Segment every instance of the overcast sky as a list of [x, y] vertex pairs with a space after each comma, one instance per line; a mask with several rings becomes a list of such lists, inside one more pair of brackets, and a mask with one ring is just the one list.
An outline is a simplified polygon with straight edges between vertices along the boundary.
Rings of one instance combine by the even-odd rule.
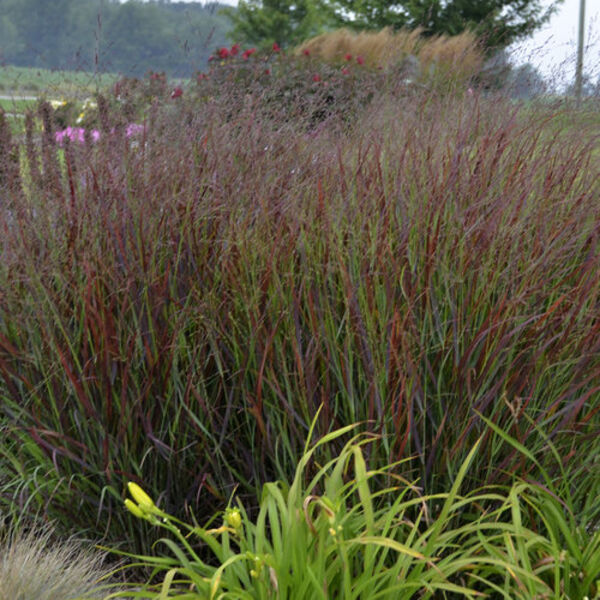
[[[547, 26], [535, 34], [533, 38], [515, 48], [515, 61], [520, 62], [530, 62], [540, 69], [546, 76], [552, 75], [561, 79], [570, 79], [574, 71], [578, 25], [580, 0], [564, 0], [558, 11]], [[584, 64], [585, 71], [592, 75], [594, 82], [600, 75], [600, 0], [586, 0], [586, 43], [587, 47]], [[236, 5], [238, 0], [220, 0]], [[551, 4], [551, 0], [542, 0], [545, 5]], [[195, 0], [175, 0], [187, 2]]]
[[[530, 62], [542, 70], [546, 75], [553, 74], [560, 78], [562, 70], [563, 78], [570, 78], [574, 72], [577, 42], [580, 0], [565, 0], [551, 20], [549, 24], [539, 31], [529, 40], [518, 45], [514, 53], [520, 62]], [[584, 56], [584, 70], [591, 75], [595, 81], [600, 75], [600, 0], [586, 0], [586, 23], [585, 36], [586, 52]]]

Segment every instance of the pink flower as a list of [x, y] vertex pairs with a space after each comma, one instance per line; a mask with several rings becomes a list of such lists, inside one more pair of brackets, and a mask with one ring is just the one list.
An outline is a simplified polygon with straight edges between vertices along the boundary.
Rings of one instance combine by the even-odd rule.
[[279, 52], [281, 49], [277, 42], [274, 42], [272, 46], [273, 53], [274, 52]]
[[[60, 146], [63, 146], [67, 138], [70, 142], [85, 143], [85, 129], [81, 128], [71, 127], [70, 126], [61, 131], [57, 131], [55, 134], [55, 140]], [[100, 137], [100, 133], [96, 130], [92, 130], [90, 137], [95, 143]]]
[[304, 48], [303, 53], [305, 56], [309, 56], [310, 55], [310, 51], [309, 49], [305, 49]]
[[256, 52], [256, 49], [255, 48], [251, 48], [246, 50], [242, 53], [242, 56], [243, 60], [248, 60], [249, 57]]
[[144, 126], [135, 123], [131, 123], [127, 125], [126, 130], [126, 137], [128, 138], [134, 136], [138, 134], [143, 133], [144, 129]]
[[230, 55], [230, 53], [228, 49], [224, 47], [218, 50], [218, 57], [222, 59], [228, 58]]
[[236, 43], [231, 47], [230, 54], [232, 56], [236, 56], [238, 53], [240, 48], [240, 44]]
[[344, 57], [346, 61], [351, 61], [352, 59], [352, 54], [348, 53], [346, 53]]
[[210, 62], [214, 60], [215, 58], [215, 56], [214, 55], [210, 55], [208, 59], [208, 62]]
[[171, 94], [171, 98], [173, 99], [181, 97], [183, 95], [183, 91], [181, 87], [177, 86], [172, 92]]
[[467, 94], [470, 96], [473, 96], [474, 95], [474, 91], [470, 86], [467, 90]]
[[319, 74], [314, 74], [312, 78], [313, 82], [320, 82], [321, 80], [321, 78]]
[[364, 59], [362, 56], [358, 56], [357, 55], [356, 60], [359, 65], [364, 65], [365, 60]]
[[350, 74], [350, 70], [349, 69], [344, 67], [344, 68], [341, 69], [341, 71], [343, 75], [348, 75]]

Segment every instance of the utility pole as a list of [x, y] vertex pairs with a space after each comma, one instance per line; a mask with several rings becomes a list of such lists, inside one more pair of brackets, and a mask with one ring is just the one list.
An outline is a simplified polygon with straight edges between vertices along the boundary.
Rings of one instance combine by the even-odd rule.
[[576, 104], [578, 108], [581, 103], [582, 95], [583, 73], [584, 45], [585, 19], [585, 0], [580, 0], [579, 24], [578, 35], [577, 60], [576, 64], [575, 87]]

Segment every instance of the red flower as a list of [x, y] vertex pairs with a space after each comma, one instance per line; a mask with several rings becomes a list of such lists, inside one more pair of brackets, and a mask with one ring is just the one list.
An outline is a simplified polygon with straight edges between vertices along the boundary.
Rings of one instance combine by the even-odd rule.
[[305, 49], [304, 48], [303, 53], [305, 56], [309, 56], [310, 55], [310, 51], [309, 49]]
[[313, 82], [320, 82], [321, 80], [321, 78], [319, 74], [314, 74], [312, 78], [313, 80]]
[[357, 55], [356, 60], [359, 65], [364, 65], [365, 60], [364, 59], [362, 56], [358, 56]]
[[270, 75], [271, 72], [270, 69], [265, 69], [265, 75]]
[[272, 46], [273, 53], [274, 52], [279, 52], [281, 49], [277, 42], [274, 42]]
[[215, 56], [214, 55], [210, 55], [208, 59], [208, 62], [210, 62], [214, 60], [215, 58]]
[[236, 56], [238, 53], [240, 48], [240, 44], [236, 43], [231, 47], [230, 53], [231, 56]]
[[352, 54], [348, 53], [346, 53], [344, 57], [346, 61], [351, 61], [352, 59]]
[[223, 47], [224, 48], [222, 48], [218, 50], [218, 54], [219, 58], [224, 59], [229, 57], [230, 55], [230, 53], [228, 49]]
[[208, 75], [204, 73], [200, 73], [197, 78], [198, 83], [199, 82], [203, 80], [207, 80], [208, 79]]
[[350, 70], [349, 69], [344, 67], [344, 68], [341, 69], [341, 71], [343, 75], [348, 75], [350, 74]]
[[171, 98], [174, 99], [182, 96], [183, 95], [183, 91], [181, 87], [177, 86], [173, 91], [171, 94]]
[[254, 48], [250, 48], [252, 49], [248, 49], [243, 52], [242, 55], [243, 60], [248, 60], [249, 57], [256, 52], [256, 49]]

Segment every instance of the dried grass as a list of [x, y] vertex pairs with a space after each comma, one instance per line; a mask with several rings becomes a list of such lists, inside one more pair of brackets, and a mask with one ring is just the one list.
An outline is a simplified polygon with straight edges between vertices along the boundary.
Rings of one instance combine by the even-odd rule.
[[343, 61], [346, 54], [363, 57], [366, 65], [374, 68], [381, 67], [388, 69], [401, 64], [411, 54], [419, 60], [422, 76], [428, 77], [435, 71], [447, 77], [463, 79], [476, 75], [484, 63], [484, 55], [474, 34], [470, 32], [464, 32], [456, 36], [446, 36], [424, 37], [421, 29], [393, 31], [390, 27], [377, 32], [366, 31], [355, 33], [347, 29], [340, 29], [322, 34], [305, 42], [296, 49], [295, 53], [300, 56], [307, 51], [314, 57], [333, 62]]

